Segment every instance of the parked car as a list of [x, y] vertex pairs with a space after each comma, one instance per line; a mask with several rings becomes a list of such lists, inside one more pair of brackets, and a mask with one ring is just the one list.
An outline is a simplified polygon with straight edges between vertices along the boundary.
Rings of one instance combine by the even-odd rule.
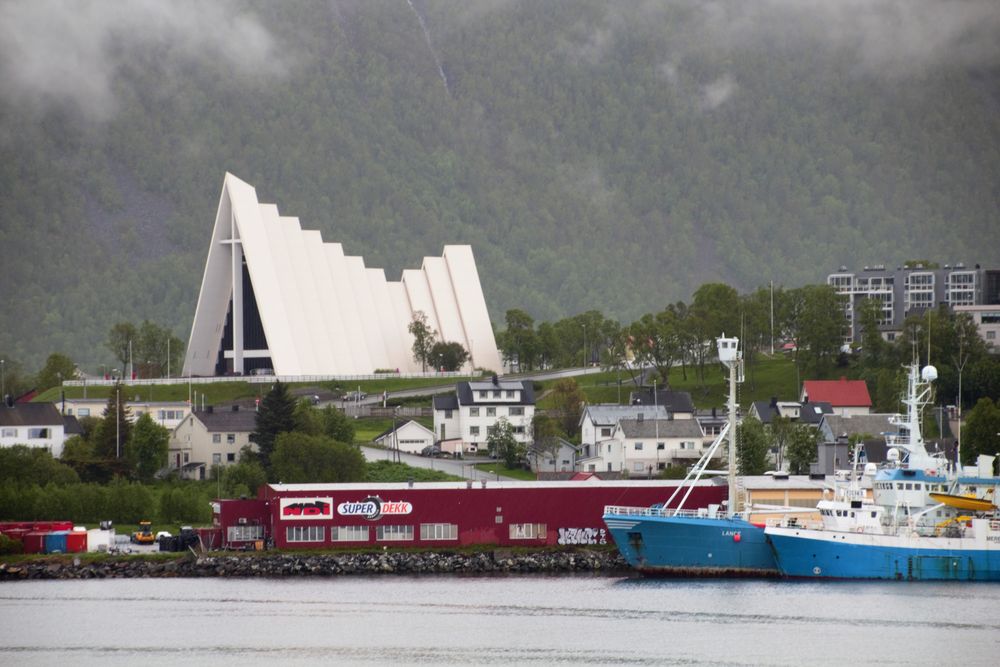
[[362, 391], [353, 391], [347, 393], [342, 396], [342, 400], [354, 402], [366, 399], [368, 395]]
[[451, 455], [447, 452], [442, 451], [439, 445], [429, 445], [424, 448], [421, 452], [421, 456], [430, 457], [447, 457]]

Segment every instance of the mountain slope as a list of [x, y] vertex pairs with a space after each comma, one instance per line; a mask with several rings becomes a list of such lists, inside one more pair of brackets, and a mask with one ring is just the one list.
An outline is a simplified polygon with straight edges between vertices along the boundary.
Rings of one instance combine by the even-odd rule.
[[[52, 28], [47, 3], [7, 7], [3, 30], [33, 27], [30, 40], [0, 40], [0, 180], [0, 276], [6, 293], [0, 352], [35, 367], [53, 350], [92, 366], [109, 358], [101, 343], [115, 320], [150, 318], [187, 336], [224, 171], [256, 185], [260, 196], [390, 276], [449, 243], [472, 243], [494, 323], [513, 306], [547, 320], [595, 308], [624, 321], [685, 298], [703, 282], [721, 280], [745, 290], [772, 281], [790, 286], [819, 281], [837, 266], [900, 262], [910, 257], [997, 264], [1000, 245], [982, 242], [1000, 230], [1000, 56], [992, 38], [1000, 24], [991, 3], [803, 3], [652, 3], [610, 8], [603, 2], [412, 1], [255, 4], [138, 2], [123, 11], [97, 4]], [[78, 70], [74, 82], [59, 78], [62, 52]]]

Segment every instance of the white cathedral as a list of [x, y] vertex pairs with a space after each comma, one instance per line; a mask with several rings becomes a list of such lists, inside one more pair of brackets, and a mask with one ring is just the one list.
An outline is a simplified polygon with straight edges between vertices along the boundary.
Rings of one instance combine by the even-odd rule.
[[400, 282], [387, 282], [383, 268], [367, 268], [362, 257], [346, 256], [340, 243], [324, 243], [319, 231], [302, 229], [297, 218], [280, 215], [276, 205], [258, 203], [255, 188], [231, 174], [226, 173], [184, 364], [185, 376], [210, 376], [264, 373], [286, 376], [368, 375], [378, 370], [421, 371], [421, 364], [414, 359], [409, 325], [419, 310], [443, 342], [459, 342], [471, 355], [470, 366], [500, 370], [501, 362], [470, 245], [446, 245], [441, 257], [424, 257], [421, 268], [403, 270]]

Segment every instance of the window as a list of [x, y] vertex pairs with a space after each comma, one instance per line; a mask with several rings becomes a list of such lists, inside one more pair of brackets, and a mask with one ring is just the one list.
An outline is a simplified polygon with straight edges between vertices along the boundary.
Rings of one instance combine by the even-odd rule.
[[37, 427], [35, 428], [28, 428], [27, 435], [28, 439], [47, 439], [51, 437], [50, 433], [50, 429], [46, 427]]
[[470, 429], [470, 435], [473, 436], [478, 436], [480, 433], [480, 427], [478, 426], [471, 426]]
[[514, 399], [515, 397], [515, 392], [511, 390], [507, 390], [505, 396], [509, 399]]
[[611, 435], [611, 428], [601, 428], [600, 433], [601, 437], [610, 437]]
[[514, 434], [524, 434], [525, 432], [525, 427], [523, 426], [515, 426], [511, 429]]
[[547, 532], [547, 528], [546, 524], [535, 524], [531, 523], [517, 524], [513, 523], [509, 525], [509, 538], [513, 540], [545, 539]]
[[212, 435], [212, 443], [217, 444], [221, 443], [221, 434], [216, 433]]
[[91, 412], [90, 408], [78, 408], [77, 413], [78, 417], [83, 417], [90, 416]]
[[227, 539], [229, 542], [242, 541], [249, 541], [263, 539], [264, 535], [263, 530], [263, 526], [257, 525], [237, 525], [227, 527]]
[[236, 457], [235, 453], [227, 453], [227, 462], [230, 463], [234, 463], [236, 458]]
[[470, 417], [476, 417], [480, 416], [480, 409], [477, 407], [472, 407], [474, 408], [470, 408]]
[[996, 331], [987, 331], [986, 334], [986, 339], [989, 340], [995, 340], [996, 338]]
[[180, 410], [158, 410], [158, 419], [162, 421], [167, 420], [178, 420], [183, 418], [183, 412]]
[[227, 444], [235, 444], [236, 440], [236, 434], [232, 433], [228, 433], [226, 437], [227, 437]]
[[212, 461], [213, 465], [220, 465], [221, 463], [221, 453], [214, 453], [212, 456]]
[[490, 417], [495, 416], [496, 416], [496, 408], [494, 407], [488, 407], [486, 410], [486, 416]]
[[640, 442], [636, 442], [634, 446], [635, 451], [642, 451], [644, 447], [644, 443]]
[[294, 526], [290, 527], [286, 527], [286, 542], [323, 542], [325, 538], [325, 528], [322, 526]]
[[184, 463], [188, 463], [189, 461], [189, 453], [187, 452], [185, 452], [183, 458]]
[[493, 393], [493, 398], [500, 398], [502, 393], [502, 392], [498, 390], [494, 390]]
[[657, 450], [661, 451], [665, 450], [665, 443], [663, 442], [658, 442], [657, 445]]
[[13, 428], [3, 428], [1, 433], [2, 437], [7, 438], [13, 438], [17, 437], [17, 429]]
[[516, 406], [518, 407], [509, 407], [509, 414], [512, 416], [524, 416], [524, 407]]
[[644, 469], [644, 464], [640, 462], [635, 462], [633, 465], [633, 470], [636, 472], [642, 472]]
[[330, 538], [332, 542], [343, 542], [347, 541], [362, 542], [368, 542], [370, 533], [368, 526], [332, 526]]
[[412, 541], [414, 538], [414, 530], [412, 525], [401, 525], [397, 526], [389, 525], [378, 525], [376, 528], [376, 541]]
[[489, 396], [489, 392], [484, 390], [480, 390], [482, 391], [479, 391], [479, 398], [484, 399], [488, 398]]
[[445, 419], [452, 419], [453, 415], [452, 414], [453, 410], [445, 410], [445, 416], [444, 414]]
[[458, 540], [458, 527], [454, 524], [438, 523], [436, 524], [433, 523], [429, 524], [421, 524], [420, 529], [420, 540]]

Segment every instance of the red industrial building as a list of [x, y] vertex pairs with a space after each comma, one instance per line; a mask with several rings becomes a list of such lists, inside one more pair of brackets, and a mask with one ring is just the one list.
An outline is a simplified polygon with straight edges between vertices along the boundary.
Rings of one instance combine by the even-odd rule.
[[[498, 482], [494, 481], [366, 484], [276, 484], [262, 486], [256, 499], [220, 500], [213, 503], [213, 527], [220, 532], [222, 548], [243, 548], [266, 542], [281, 549], [389, 546], [441, 547], [486, 544], [502, 546], [530, 546], [613, 543], [601, 519], [605, 505], [646, 506], [666, 502], [678, 485], [676, 481], [607, 481], [592, 479], [586, 481], [552, 482]], [[709, 479], [694, 486], [685, 507], [694, 508], [721, 503], [727, 493], [725, 485]]]

